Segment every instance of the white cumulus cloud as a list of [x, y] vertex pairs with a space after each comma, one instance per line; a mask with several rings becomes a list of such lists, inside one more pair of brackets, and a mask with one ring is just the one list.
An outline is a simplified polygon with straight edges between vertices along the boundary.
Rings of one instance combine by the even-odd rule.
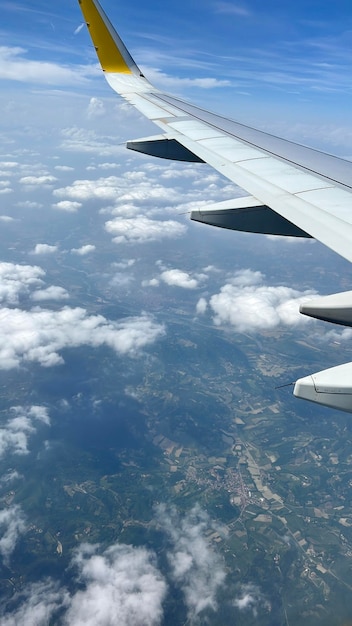
[[166, 270], [161, 273], [160, 278], [167, 284], [171, 286], [175, 286], [187, 289], [196, 289], [198, 286], [198, 280], [195, 278], [190, 276], [187, 272], [177, 269], [169, 269], [171, 270]]
[[134, 259], [126, 259], [118, 262], [114, 262], [111, 264], [112, 268], [123, 269], [127, 269], [131, 267], [135, 264], [136, 260]]
[[[50, 424], [50, 419], [48, 414], [48, 410], [46, 407], [39, 405], [34, 405], [29, 408], [27, 412], [30, 417], [38, 420], [48, 425]], [[14, 410], [18, 411], [19, 410], [23, 410], [22, 407], [14, 407]]]
[[[165, 203], [169, 203], [171, 198], [173, 206], [177, 202], [184, 202], [184, 195], [179, 188], [174, 187], [170, 188], [160, 183], [160, 173], [154, 176], [149, 167], [145, 171], [128, 171], [119, 176], [112, 175], [95, 179], [77, 179], [71, 185], [53, 190], [53, 196], [80, 202], [96, 199], [105, 202], [111, 202], [114, 206], [110, 213], [119, 212], [121, 206], [131, 207], [134, 203], [161, 203], [165, 212]], [[89, 135], [87, 138], [87, 132], [82, 130], [82, 136], [78, 130], [70, 129], [71, 141], [75, 138], [81, 142], [85, 141], [89, 145]], [[99, 151], [96, 146], [95, 152]]]
[[312, 291], [300, 292], [287, 286], [268, 286], [263, 284], [264, 276], [259, 272], [253, 272], [249, 269], [235, 273], [231, 281], [221, 287], [220, 292], [212, 296], [209, 301], [210, 308], [214, 314], [214, 323], [218, 325], [229, 324], [240, 332], [271, 329], [281, 325], [296, 325], [307, 321], [299, 312], [299, 304], [313, 295]]
[[153, 279], [145, 280], [143, 280], [141, 284], [142, 284], [143, 287], [155, 287], [159, 286], [160, 283], [158, 279], [154, 278]]
[[55, 170], [65, 172], [69, 172], [74, 171], [74, 168], [72, 166], [62, 165], [56, 165], [54, 168]]
[[79, 579], [84, 588], [73, 596], [68, 610], [64, 620], [64, 625], [106, 626], [114, 624], [121, 626], [156, 626], [160, 624], [163, 613], [162, 603], [166, 594], [167, 586], [155, 563], [155, 556], [149, 551], [143, 548], [135, 548], [131, 546], [116, 544], [107, 549], [103, 554], [99, 554], [97, 547], [86, 544], [79, 548], [74, 559], [74, 563], [79, 569]]
[[18, 181], [22, 184], [33, 186], [38, 186], [51, 184], [58, 180], [57, 179], [57, 178], [51, 175], [43, 175], [39, 176], [29, 176], [23, 177]]
[[94, 347], [106, 345], [119, 354], [135, 355], [142, 348], [152, 343], [159, 337], [164, 334], [164, 327], [154, 322], [148, 315], [125, 319], [121, 321], [110, 321], [100, 315], [89, 316], [85, 309], [65, 307], [57, 312], [39, 308], [28, 311], [4, 308], [0, 312], [0, 369], [9, 369], [19, 366], [23, 361], [37, 362], [46, 367], [64, 363], [60, 351], [66, 348], [72, 348], [84, 345]]
[[152, 220], [145, 216], [141, 215], [131, 219], [118, 218], [108, 221], [105, 226], [107, 232], [113, 235], [113, 241], [116, 243], [143, 243], [179, 237], [187, 231], [185, 226], [173, 220], [163, 220], [165, 221]]
[[50, 254], [54, 253], [58, 250], [58, 246], [46, 244], [45, 243], [43, 244], [37, 244], [32, 252], [32, 254], [39, 255], [46, 254]]
[[203, 297], [199, 299], [196, 306], [196, 311], [197, 315], [202, 315], [206, 312], [207, 308], [207, 302], [205, 298]]
[[37, 266], [24, 265], [2, 262], [0, 265], [0, 302], [11, 304], [17, 304], [21, 295], [27, 294], [30, 290], [39, 286], [43, 283], [42, 279], [45, 275], [44, 270]]
[[69, 294], [65, 289], [60, 286], [56, 286], [52, 285], [45, 289], [41, 289], [36, 291], [31, 295], [31, 299], [37, 302], [49, 300], [63, 300], [69, 298]]
[[[74, 181], [72, 185], [54, 190], [53, 195], [57, 197], [67, 197], [79, 202], [86, 201], [92, 199], [100, 199], [104, 201], [114, 201], [118, 197], [121, 192], [122, 183], [121, 179], [115, 176], [109, 176], [95, 180], [85, 179], [81, 179]], [[76, 134], [77, 136], [78, 129], [76, 129]]]
[[59, 210], [73, 213], [78, 211], [77, 210], [82, 206], [82, 203], [74, 201], [66, 200], [62, 200], [64, 201], [60, 201], [57, 203], [52, 205], [53, 207], [54, 208]]
[[75, 248], [71, 249], [71, 252], [78, 255], [83, 256], [84, 256], [96, 250], [96, 246], [91, 244], [87, 244], [85, 245], [84, 245], [79, 248]]
[[[60, 625], [68, 626], [159, 626], [163, 616], [163, 603], [167, 590], [167, 585], [156, 564], [155, 554], [144, 548], [116, 544], [103, 551], [96, 545], [83, 544], [77, 549], [71, 564], [75, 568], [80, 589], [70, 594], [67, 589], [51, 579], [29, 585], [14, 595], [16, 609], [11, 611], [6, 607], [2, 607], [1, 626], [12, 626], [25, 625], [46, 626], [54, 619], [56, 624], [59, 612], [61, 612]], [[16, 529], [12, 527], [13, 537]]]
[[15, 221], [15, 219], [9, 216], [5, 215], [0, 215], [0, 221], [5, 223], [9, 223]]

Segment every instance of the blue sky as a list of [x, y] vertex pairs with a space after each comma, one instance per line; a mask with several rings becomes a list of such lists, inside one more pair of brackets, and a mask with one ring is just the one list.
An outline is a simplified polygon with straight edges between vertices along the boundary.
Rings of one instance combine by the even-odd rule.
[[[149, 78], [166, 91], [177, 93], [208, 108], [220, 111], [236, 119], [286, 135], [291, 138], [349, 156], [348, 148], [351, 143], [351, 64], [352, 14], [349, 1], [339, 0], [335, 3], [316, 1], [282, 2], [271, 0], [265, 3], [252, 0], [243, 3], [215, 0], [165, 3], [155, 0], [148, 2], [116, 3], [112, 0], [104, 0], [103, 6], [137, 61]], [[115, 97], [101, 78], [93, 49], [85, 29], [79, 29], [82, 21], [77, 0], [63, 0], [57, 4], [35, 0], [29, 4], [20, 1], [0, 3], [2, 13], [0, 75], [2, 82], [2, 99], [20, 97], [23, 115], [23, 94], [28, 98], [27, 114], [37, 117], [40, 104], [33, 94], [45, 95], [49, 90], [64, 91], [65, 108], [72, 106], [77, 110], [76, 100], [86, 94], [110, 98]]]

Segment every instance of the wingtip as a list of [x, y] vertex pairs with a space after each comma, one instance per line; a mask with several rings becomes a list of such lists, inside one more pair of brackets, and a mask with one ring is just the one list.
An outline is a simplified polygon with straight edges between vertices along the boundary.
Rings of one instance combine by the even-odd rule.
[[113, 26], [105, 13], [98, 0], [78, 0], [80, 7], [99, 60], [102, 68], [104, 72], [109, 73], [136, 74], [141, 76], [141, 72]]

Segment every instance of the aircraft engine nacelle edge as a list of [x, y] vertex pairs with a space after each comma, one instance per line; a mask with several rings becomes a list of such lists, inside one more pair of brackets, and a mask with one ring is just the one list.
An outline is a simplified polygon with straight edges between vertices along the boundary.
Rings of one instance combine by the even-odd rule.
[[352, 326], [352, 291], [348, 291], [315, 298], [300, 305], [300, 312], [305, 315], [322, 320], [346, 326]]
[[296, 397], [326, 406], [347, 412], [352, 413], [352, 363], [348, 363], [327, 369], [300, 379], [296, 381], [293, 393]]

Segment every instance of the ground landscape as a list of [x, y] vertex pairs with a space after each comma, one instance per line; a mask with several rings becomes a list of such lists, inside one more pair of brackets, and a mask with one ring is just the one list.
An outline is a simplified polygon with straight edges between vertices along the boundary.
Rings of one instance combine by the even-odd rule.
[[[340, 624], [349, 617], [351, 592], [352, 514], [350, 494], [352, 477], [352, 438], [350, 417], [298, 401], [291, 396], [292, 387], [276, 389], [308, 371], [349, 358], [350, 347], [341, 330], [295, 317], [294, 327], [284, 317], [264, 324], [248, 317], [251, 310], [231, 309], [238, 321], [226, 319], [226, 303], [219, 304], [225, 275], [234, 308], [239, 295], [253, 307], [278, 307], [280, 284], [297, 286], [300, 292], [315, 289], [317, 270], [300, 285], [301, 269], [291, 261], [299, 250], [302, 265], [313, 267], [312, 248], [318, 259], [320, 285], [341, 283], [338, 259], [330, 270], [330, 254], [317, 244], [274, 241], [258, 236], [221, 233], [194, 224], [166, 249], [158, 240], [137, 245], [111, 242], [101, 226], [102, 215], [92, 206], [72, 229], [60, 228], [61, 213], [52, 213], [50, 226], [55, 233], [56, 251], [34, 256], [36, 262], [45, 260], [45, 275], [27, 268], [32, 280], [21, 278], [5, 315], [39, 311], [35, 301], [51, 282], [70, 297], [53, 299], [51, 310], [59, 312], [74, 306], [112, 323], [135, 320], [135, 332], [150, 333], [150, 345], [130, 348], [109, 341], [88, 345], [99, 332], [99, 324], [90, 322], [91, 339], [70, 339], [77, 347], [71, 347], [58, 337], [38, 339], [38, 347], [13, 347], [17, 367], [11, 368], [2, 354], [1, 499], [2, 553], [1, 597], [7, 614], [14, 615], [35, 584], [38, 607], [50, 589], [54, 597], [50, 624], [72, 613], [90, 557], [89, 549], [102, 555], [112, 547], [132, 551], [141, 549], [160, 586], [159, 597], [163, 623], [194, 623], [206, 618], [210, 624], [299, 624], [303, 614], [307, 624]], [[5, 258], [2, 265], [3, 302], [10, 301], [9, 286], [15, 289], [15, 281], [7, 275], [16, 258], [26, 265], [33, 257], [34, 241], [49, 241], [42, 209], [18, 211], [25, 228], [20, 238], [13, 222], [5, 223], [1, 236]], [[71, 252], [85, 242], [94, 242], [95, 249], [84, 256]], [[275, 269], [277, 257], [286, 259], [279, 269]], [[270, 289], [262, 284], [274, 275]], [[160, 623], [157, 611], [149, 623]], [[72, 596], [69, 610], [65, 593]], [[166, 273], [176, 267], [182, 274]], [[180, 165], [169, 171], [177, 175]], [[81, 584], [76, 579], [81, 566]], [[85, 593], [89, 595], [89, 574]]]

